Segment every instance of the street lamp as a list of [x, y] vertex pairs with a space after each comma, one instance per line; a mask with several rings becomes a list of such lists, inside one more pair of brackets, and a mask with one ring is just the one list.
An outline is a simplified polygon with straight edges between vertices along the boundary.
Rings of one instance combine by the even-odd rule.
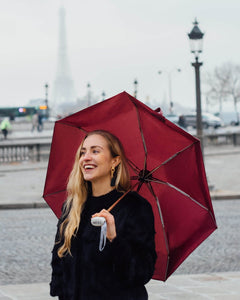
[[137, 92], [138, 82], [136, 78], [134, 81], [134, 97], [137, 98]]
[[91, 86], [89, 82], [87, 85], [87, 106], [89, 107], [91, 104]]
[[[172, 74], [174, 71], [181, 72], [181, 69], [179, 68], [175, 68], [170, 71], [166, 71], [166, 72], [168, 75], [168, 82], [169, 94], [168, 92], [169, 100], [169, 112], [172, 113], [173, 113], [173, 105], [174, 105], [172, 97]], [[163, 73], [163, 71], [159, 70], [158, 73], [159, 75]]]
[[45, 104], [48, 109], [48, 90], [49, 86], [47, 82], [44, 87], [45, 87]]
[[203, 64], [204, 63], [198, 61], [199, 54], [202, 53], [203, 39], [204, 33], [202, 33], [198, 26], [197, 18], [193, 23], [194, 26], [192, 30], [188, 35], [188, 36], [190, 40], [190, 45], [191, 53], [193, 53], [195, 57], [195, 62], [191, 64], [195, 69], [195, 73], [196, 95], [196, 101], [197, 117], [196, 124], [197, 132], [197, 136], [199, 139], [201, 143], [202, 151], [203, 153], [203, 139], [202, 122], [201, 101], [200, 77], [200, 68]]
[[44, 86], [45, 88], [45, 98], [46, 112], [46, 117], [49, 117], [49, 113], [48, 98], [48, 90], [49, 86], [47, 82]]

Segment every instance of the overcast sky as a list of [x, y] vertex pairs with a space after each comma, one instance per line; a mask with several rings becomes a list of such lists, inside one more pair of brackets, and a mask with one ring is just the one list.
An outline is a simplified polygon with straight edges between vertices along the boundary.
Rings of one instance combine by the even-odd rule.
[[[77, 96], [82, 98], [86, 93], [86, 86], [89, 81], [94, 94], [99, 97], [103, 90], [110, 97], [124, 90], [132, 94], [134, 89], [133, 82], [135, 78], [139, 81], [138, 92], [138, 99], [144, 102], [148, 99], [153, 103], [161, 103], [164, 99], [168, 102], [168, 75], [171, 71], [172, 91], [173, 101], [189, 107], [195, 107], [195, 83], [194, 70], [191, 64], [194, 58], [190, 52], [187, 33], [191, 32], [193, 20], [197, 17], [200, 29], [205, 32], [204, 41], [204, 51], [200, 58], [204, 64], [201, 70], [202, 75], [227, 61], [240, 64], [240, 44], [239, 40], [240, 22], [239, 14], [240, 10], [240, 0], [234, 0], [167, 0], [70, 0], [66, 1], [54, 0], [0, 0], [0, 65], [0, 106], [24, 105], [31, 99], [44, 97], [44, 84], [48, 81], [50, 98], [57, 69], [59, 6], [63, 3], [66, 10], [68, 52], [71, 74], [74, 83]], [[183, 71], [179, 73], [174, 71], [178, 66]], [[202, 99], [204, 107], [205, 98], [203, 94]], [[161, 70], [161, 75], [157, 74]]]

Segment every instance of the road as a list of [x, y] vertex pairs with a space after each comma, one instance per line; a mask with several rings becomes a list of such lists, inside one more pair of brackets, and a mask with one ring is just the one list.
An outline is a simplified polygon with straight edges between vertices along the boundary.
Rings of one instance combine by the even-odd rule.
[[[0, 210], [0, 251], [1, 255], [0, 264], [0, 285], [45, 282], [49, 282], [51, 273], [50, 262], [56, 227], [57, 219], [48, 207], [47, 209]], [[240, 271], [240, 251], [240, 199], [238, 200], [231, 200], [213, 201], [214, 208], [218, 225], [218, 229], [196, 250], [189, 257], [176, 272], [176, 274], [206, 273], [213, 272]]]

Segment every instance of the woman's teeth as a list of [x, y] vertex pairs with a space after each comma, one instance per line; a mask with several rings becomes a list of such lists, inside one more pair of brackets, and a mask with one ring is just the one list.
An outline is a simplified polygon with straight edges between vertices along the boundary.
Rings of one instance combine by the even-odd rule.
[[84, 169], [92, 169], [96, 167], [92, 165], [91, 165], [86, 165], [85, 164]]

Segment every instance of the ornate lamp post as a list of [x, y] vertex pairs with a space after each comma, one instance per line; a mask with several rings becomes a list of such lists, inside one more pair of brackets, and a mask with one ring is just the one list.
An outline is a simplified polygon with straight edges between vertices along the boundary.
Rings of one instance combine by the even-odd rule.
[[137, 92], [138, 82], [136, 78], [134, 81], [134, 97], [137, 98]]
[[193, 24], [194, 26], [192, 30], [188, 35], [190, 42], [191, 53], [193, 53], [195, 57], [195, 62], [191, 64], [195, 69], [196, 94], [196, 101], [197, 119], [196, 124], [197, 132], [197, 136], [199, 139], [201, 143], [202, 151], [203, 153], [203, 139], [202, 122], [201, 101], [200, 77], [200, 67], [204, 64], [201, 62], [199, 62], [198, 57], [199, 59], [199, 54], [202, 53], [203, 37], [204, 35], [199, 28], [198, 25], [197, 19], [196, 18]]

